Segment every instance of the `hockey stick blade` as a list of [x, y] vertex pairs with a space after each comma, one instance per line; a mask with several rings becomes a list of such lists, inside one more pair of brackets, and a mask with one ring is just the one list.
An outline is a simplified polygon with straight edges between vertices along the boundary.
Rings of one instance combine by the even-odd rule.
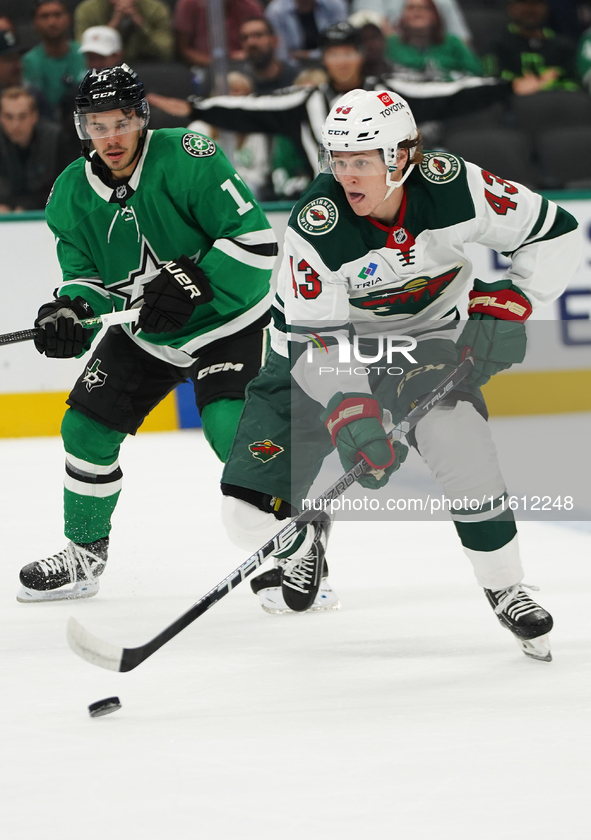
[[270, 554], [283, 548], [290, 543], [294, 535], [304, 527], [306, 523], [318, 515], [307, 516], [301, 515], [302, 521], [293, 520], [270, 541], [199, 600], [188, 610], [149, 642], [136, 648], [125, 648], [103, 641], [88, 631], [74, 618], [69, 619], [67, 629], [67, 639], [73, 651], [91, 664], [111, 670], [126, 672], [132, 670], [204, 613], [264, 563]]
[[[98, 326], [110, 326], [114, 324], [131, 323], [135, 323], [139, 316], [139, 309], [126, 310], [109, 313], [103, 315], [81, 320], [80, 323], [84, 328], [88, 328]], [[35, 328], [32, 329], [19, 331], [0, 335], [0, 345], [4, 345], [32, 340], [37, 336], [39, 329]]]
[[75, 618], [71, 617], [68, 622], [67, 629], [67, 637], [70, 647], [81, 657], [95, 665], [114, 671], [120, 671], [124, 649], [113, 644], [104, 641], [93, 635], [82, 626]]
[[[68, 640], [74, 652], [89, 662], [100, 667], [126, 672], [135, 668], [204, 613], [264, 563], [267, 557], [290, 545], [294, 535], [316, 519], [325, 508], [326, 503], [341, 496], [355, 481], [369, 470], [371, 465], [362, 459], [310, 504], [311, 509], [303, 511], [285, 526], [267, 543], [153, 639], [143, 645], [133, 648], [124, 648], [104, 642], [91, 634], [72, 618], [68, 626]], [[460, 384], [473, 369], [473, 358], [469, 355], [444, 380], [424, 398], [418, 402], [406, 416], [389, 434], [391, 440], [407, 434], [432, 408]]]

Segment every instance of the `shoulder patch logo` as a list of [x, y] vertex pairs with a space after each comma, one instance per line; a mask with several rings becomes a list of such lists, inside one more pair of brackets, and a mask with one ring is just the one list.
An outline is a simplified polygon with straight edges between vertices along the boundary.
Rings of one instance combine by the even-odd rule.
[[338, 211], [336, 206], [330, 199], [324, 198], [320, 198], [310, 202], [299, 212], [297, 220], [300, 228], [311, 235], [319, 235], [327, 233], [336, 226], [338, 219]]
[[198, 134], [185, 134], [182, 139], [182, 144], [185, 151], [190, 155], [197, 158], [210, 156], [214, 154], [217, 148], [215, 143], [208, 138]]
[[458, 175], [460, 171], [460, 163], [456, 157], [445, 153], [426, 152], [423, 161], [420, 165], [420, 171], [425, 178], [432, 183], [444, 183], [454, 180]]
[[283, 452], [284, 448], [275, 444], [270, 439], [266, 439], [261, 441], [256, 441], [250, 444], [248, 448], [253, 457], [263, 462], [266, 462], [274, 458], [279, 454]]

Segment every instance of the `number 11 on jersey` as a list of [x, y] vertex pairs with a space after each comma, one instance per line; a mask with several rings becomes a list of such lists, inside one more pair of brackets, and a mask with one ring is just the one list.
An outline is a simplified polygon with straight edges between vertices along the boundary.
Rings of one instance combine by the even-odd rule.
[[244, 200], [235, 186], [230, 179], [228, 179], [221, 184], [221, 189], [228, 192], [235, 201], [237, 205], [237, 210], [239, 215], [243, 215], [249, 210], [253, 208], [252, 202]]

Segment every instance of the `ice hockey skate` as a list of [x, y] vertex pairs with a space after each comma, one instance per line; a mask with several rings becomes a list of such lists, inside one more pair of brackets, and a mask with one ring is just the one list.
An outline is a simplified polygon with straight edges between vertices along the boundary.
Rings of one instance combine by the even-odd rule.
[[544, 661], [552, 661], [548, 634], [553, 626], [552, 616], [545, 610], [533, 601], [524, 589], [528, 588], [537, 591], [537, 587], [519, 584], [497, 591], [485, 589], [485, 593], [501, 624], [512, 632], [524, 654], [532, 658]]
[[105, 537], [88, 544], [77, 544], [70, 541], [64, 550], [49, 558], [28, 564], [20, 571], [20, 581], [22, 585], [17, 595], [17, 601], [24, 603], [78, 599], [91, 597], [99, 591], [98, 577], [103, 573], [107, 560], [109, 538]]
[[[291, 557], [283, 562], [281, 585], [283, 599], [288, 608], [297, 612], [303, 612], [309, 609], [316, 599], [320, 586], [321, 578], [325, 560], [325, 551], [332, 524], [330, 517], [325, 513], [315, 514], [312, 522], [308, 526], [308, 532], [300, 550], [306, 553], [302, 556]], [[311, 544], [305, 549], [306, 541], [311, 539]]]
[[[251, 590], [258, 595], [260, 604], [263, 610], [270, 614], [281, 614], [294, 612], [286, 604], [282, 591], [282, 567], [277, 565], [251, 580]], [[327, 611], [340, 609], [340, 604], [337, 594], [332, 588], [328, 579], [328, 567], [325, 559], [323, 566], [322, 575], [317, 595], [308, 611]]]
[[[313, 607], [319, 594], [325, 563], [325, 551], [332, 524], [330, 517], [324, 513], [311, 513], [309, 523], [301, 533], [303, 538], [296, 549], [292, 546], [293, 556], [276, 558], [276, 567], [252, 581], [251, 586], [258, 595], [265, 610], [274, 613], [290, 611], [303, 612]], [[332, 600], [325, 589], [326, 601]], [[264, 590], [268, 590], [262, 597], [259, 593]], [[279, 589], [281, 598], [278, 592], [273, 592], [274, 589]]]

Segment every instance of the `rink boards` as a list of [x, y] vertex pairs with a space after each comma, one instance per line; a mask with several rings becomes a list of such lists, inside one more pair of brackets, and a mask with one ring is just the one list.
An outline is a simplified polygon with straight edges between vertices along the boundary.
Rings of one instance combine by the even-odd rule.
[[[520, 370], [498, 375], [485, 387], [486, 398], [492, 416], [591, 411], [591, 193], [551, 196], [579, 220], [584, 242], [583, 257], [578, 272], [558, 301], [541, 312], [538, 319], [554, 323], [530, 330], [528, 357]], [[68, 392], [85, 364], [84, 360], [49, 360], [39, 355], [31, 342], [0, 347], [0, 437], [42, 436], [58, 434]], [[40, 212], [0, 217], [0, 251], [3, 257], [3, 275], [0, 284], [0, 334], [30, 328], [40, 304], [50, 299], [61, 278], [53, 238]], [[142, 426], [142, 431], [163, 431], [199, 426], [191, 383], [180, 386], [155, 409]], [[474, 275], [484, 280], [498, 280], [508, 262], [488, 249], [470, 244], [467, 249], [474, 263]], [[289, 213], [287, 206], [270, 205], [264, 208], [281, 244]]]

